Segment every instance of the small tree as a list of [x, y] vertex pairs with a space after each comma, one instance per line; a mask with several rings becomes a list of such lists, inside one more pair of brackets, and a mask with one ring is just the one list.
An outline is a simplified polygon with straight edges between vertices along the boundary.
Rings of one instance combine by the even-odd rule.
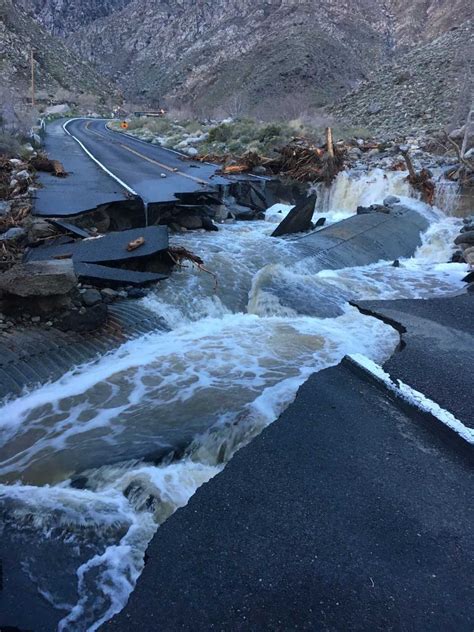
[[240, 92], [232, 95], [224, 102], [221, 109], [229, 116], [234, 119], [239, 118], [248, 113], [249, 106], [247, 98]]

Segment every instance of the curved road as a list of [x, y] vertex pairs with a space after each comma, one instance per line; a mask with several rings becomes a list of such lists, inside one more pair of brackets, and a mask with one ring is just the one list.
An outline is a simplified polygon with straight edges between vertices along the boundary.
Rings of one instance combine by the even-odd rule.
[[201, 191], [210, 191], [219, 184], [227, 184], [230, 180], [217, 175], [218, 166], [190, 160], [178, 153], [134, 138], [124, 133], [112, 131], [107, 127], [107, 121], [97, 120], [77, 119], [66, 123], [65, 128], [76, 140], [80, 141], [87, 150], [114, 175], [129, 187], [147, 203], [157, 203], [177, 200], [175, 194]]
[[[174, 151], [136, 139], [126, 134], [108, 129], [106, 120], [82, 119], [60, 120], [48, 124], [45, 145], [49, 158], [61, 161], [69, 175], [65, 178], [58, 178], [46, 173], [39, 174], [40, 187], [36, 192], [34, 211], [36, 215], [65, 217], [93, 210], [100, 205], [122, 201], [131, 196], [140, 198], [145, 203], [173, 203], [184, 194], [201, 192], [214, 193], [219, 186], [235, 182], [236, 178], [221, 176], [217, 165], [190, 160], [185, 156]], [[265, 178], [243, 174], [236, 179], [257, 181]]]

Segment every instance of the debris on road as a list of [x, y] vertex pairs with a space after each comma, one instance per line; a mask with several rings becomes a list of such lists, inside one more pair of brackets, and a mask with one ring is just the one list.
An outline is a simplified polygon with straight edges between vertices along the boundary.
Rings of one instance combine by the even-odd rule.
[[281, 148], [274, 149], [277, 156], [273, 158], [261, 156], [255, 152], [248, 152], [238, 158], [230, 155], [225, 156], [207, 155], [197, 158], [203, 162], [217, 162], [224, 163], [220, 173], [227, 175], [232, 175], [255, 172], [259, 168], [263, 167], [268, 175], [278, 175], [290, 178], [299, 182], [324, 182], [327, 186], [331, 183], [338, 173], [343, 170], [346, 153], [346, 148], [334, 144], [331, 128], [327, 128], [326, 141], [323, 145], [317, 145], [305, 138], [296, 138], [291, 142]]
[[140, 237], [134, 240], [130, 241], [127, 247], [128, 252], [135, 250], [141, 246], [145, 243], [145, 240], [143, 236], [140, 236]]
[[31, 166], [37, 171], [51, 173], [57, 177], [64, 177], [69, 176], [65, 169], [61, 162], [57, 160], [51, 160], [45, 154], [40, 154], [31, 160]]

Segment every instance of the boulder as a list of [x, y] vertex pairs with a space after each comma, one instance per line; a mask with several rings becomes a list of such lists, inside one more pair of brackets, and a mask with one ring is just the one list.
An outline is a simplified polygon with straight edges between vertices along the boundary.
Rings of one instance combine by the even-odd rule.
[[383, 205], [387, 207], [389, 207], [395, 204], [401, 203], [400, 202], [400, 198], [396, 196], [392, 195], [388, 195], [383, 201]]
[[59, 260], [57, 261], [46, 261], [16, 264], [9, 270], [0, 275], [0, 290], [8, 294], [21, 297], [38, 296], [50, 296], [66, 294], [76, 287], [77, 281], [72, 261], [70, 260]]
[[349, 149], [348, 153], [348, 157], [353, 160], [356, 160], [360, 158], [362, 154], [362, 152], [360, 148], [358, 147], [353, 147]]
[[48, 115], [61, 114], [65, 114], [69, 112], [71, 108], [70, 108], [69, 104], [64, 103], [66, 104], [60, 104], [52, 106], [50, 106], [45, 110], [45, 114]]
[[312, 194], [294, 207], [278, 226], [272, 234], [273, 237], [281, 236], [287, 234], [291, 234], [308, 231], [312, 228], [312, 217], [314, 212], [316, 201], [316, 194]]
[[0, 217], [9, 213], [11, 209], [11, 204], [7, 201], [0, 201]]
[[250, 221], [255, 219], [256, 212], [254, 209], [237, 204], [230, 205], [228, 208], [234, 218], [238, 220], [245, 221]]
[[371, 158], [378, 157], [380, 153], [380, 150], [376, 148], [372, 148], [374, 149], [368, 150], [370, 151], [366, 154], [369, 159]]
[[92, 331], [103, 325], [107, 321], [108, 308], [104, 303], [100, 303], [81, 311], [72, 311], [63, 316], [60, 321], [58, 321], [57, 326], [60, 330], [65, 331], [85, 332]]
[[378, 102], [374, 102], [370, 103], [367, 109], [367, 113], [370, 115], [374, 115], [378, 114], [383, 110], [382, 105]]
[[202, 227], [207, 231], [217, 231], [219, 230], [210, 217], [206, 216], [202, 216]]
[[25, 169], [20, 171], [15, 174], [15, 178], [19, 181], [23, 181], [31, 179], [30, 178], [30, 173]]
[[176, 218], [177, 222], [183, 227], [189, 230], [199, 229], [203, 227], [202, 218], [199, 214], [195, 213], [180, 213]]
[[111, 302], [117, 299], [119, 296], [118, 292], [111, 288], [105, 288], [101, 290], [101, 295], [103, 299], [107, 302]]
[[474, 247], [470, 248], [468, 248], [464, 253], [464, 258], [466, 262], [467, 263], [472, 266], [474, 265]]
[[98, 303], [102, 302], [102, 298], [101, 294], [98, 290], [94, 289], [86, 289], [82, 295], [82, 302], [87, 306], [92, 306]]
[[139, 299], [143, 298], [147, 295], [147, 291], [140, 288], [132, 288], [127, 291], [128, 298], [133, 299]]
[[468, 231], [460, 233], [456, 238], [454, 242], [457, 245], [465, 244], [474, 245], [474, 230], [470, 230], [472, 231]]
[[50, 223], [44, 220], [40, 219], [36, 219], [32, 221], [32, 222], [28, 230], [28, 238], [30, 242], [35, 242], [38, 240], [50, 237], [55, 233], [54, 229]]

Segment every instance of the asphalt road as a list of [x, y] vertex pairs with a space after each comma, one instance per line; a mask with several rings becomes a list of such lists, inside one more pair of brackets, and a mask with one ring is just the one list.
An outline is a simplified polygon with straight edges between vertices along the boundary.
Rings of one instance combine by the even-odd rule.
[[34, 203], [34, 214], [50, 217], [65, 217], [91, 211], [105, 204], [132, 204], [131, 199], [136, 198], [134, 203], [138, 208], [150, 204], [174, 203], [185, 194], [203, 192], [215, 193], [218, 187], [239, 180], [261, 180], [258, 176], [243, 175], [236, 178], [219, 176], [219, 165], [190, 160], [181, 154], [134, 138], [126, 134], [108, 129], [106, 120], [88, 119], [57, 120], [47, 125], [45, 148], [49, 158], [61, 161], [69, 175], [65, 178], [59, 178], [47, 173], [39, 173], [40, 188], [36, 192]]
[[237, 453], [222, 473], [198, 490], [186, 507], [178, 511], [162, 525], [148, 548], [148, 562], [125, 609], [101, 629], [119, 632], [163, 630], [169, 632], [322, 630], [359, 632], [420, 630], [471, 632], [474, 620], [472, 596], [473, 557], [472, 455], [461, 441], [447, 441], [438, 424], [391, 398], [388, 392], [353, 369], [348, 361], [312, 376], [299, 390], [296, 401], [252, 443]]
[[[103, 204], [130, 204], [129, 192], [103, 171], [86, 154], [79, 144], [70, 136], [65, 133], [63, 127], [64, 120], [58, 120], [48, 124], [46, 134], [44, 147], [49, 157], [62, 163], [69, 176], [60, 179], [49, 173], [42, 172], [38, 173], [39, 186], [35, 193], [33, 204], [33, 211], [35, 215], [50, 217], [66, 217], [93, 210]], [[134, 204], [143, 209], [143, 202], [137, 200]]]
[[173, 151], [141, 141], [123, 133], [111, 131], [106, 126], [107, 120], [77, 119], [67, 123], [66, 129], [112, 173], [139, 195], [145, 203], [159, 203], [177, 200], [176, 194], [203, 191], [212, 191], [216, 185], [229, 183], [228, 179], [217, 175], [219, 166], [190, 160]]
[[450, 298], [439, 298], [422, 300], [404, 299], [389, 301], [361, 301], [356, 303], [359, 308], [382, 319], [388, 320], [398, 324], [404, 331], [402, 338], [405, 346], [402, 352], [394, 355], [384, 364], [384, 369], [395, 379], [400, 379], [433, 400], [443, 408], [447, 410], [468, 427], [474, 428], [472, 360], [474, 356], [474, 324], [472, 316], [474, 307], [474, 295], [466, 294]]

